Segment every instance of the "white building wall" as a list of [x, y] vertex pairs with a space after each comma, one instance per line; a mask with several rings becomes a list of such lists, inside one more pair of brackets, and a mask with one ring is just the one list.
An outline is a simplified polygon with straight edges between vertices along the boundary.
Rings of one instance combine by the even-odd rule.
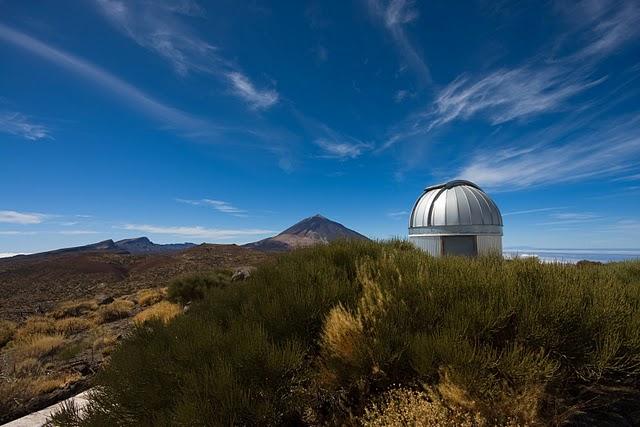
[[442, 247], [441, 240], [439, 236], [409, 236], [409, 240], [417, 247], [434, 256], [440, 256]]
[[502, 236], [488, 235], [477, 235], [477, 245], [478, 255], [486, 255], [493, 254], [502, 255]]

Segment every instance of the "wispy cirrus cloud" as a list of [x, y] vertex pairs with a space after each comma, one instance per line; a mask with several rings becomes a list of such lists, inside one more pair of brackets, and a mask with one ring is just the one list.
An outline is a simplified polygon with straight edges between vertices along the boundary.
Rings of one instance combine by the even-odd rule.
[[402, 219], [400, 218], [408, 217], [409, 213], [409, 211], [403, 210], [401, 211], [396, 211], [387, 213], [387, 217], [388, 216], [394, 219]]
[[406, 34], [405, 26], [418, 19], [419, 14], [412, 0], [366, 0], [366, 4], [369, 11], [384, 27], [391, 36], [403, 59], [414, 71], [422, 82], [427, 83], [431, 83], [431, 76], [429, 68], [421, 55]]
[[21, 113], [13, 111], [0, 111], [0, 131], [8, 134], [21, 137], [31, 141], [35, 141], [48, 138], [51, 138], [50, 129], [43, 125], [34, 122], [27, 116]]
[[502, 216], [527, 215], [527, 214], [545, 212], [562, 209], [564, 209], [564, 207], [547, 207], [545, 208], [538, 208], [515, 211], [503, 213]]
[[233, 90], [236, 94], [247, 102], [253, 109], [266, 109], [277, 103], [279, 98], [277, 91], [273, 90], [258, 90], [245, 74], [235, 71], [227, 74], [227, 75], [233, 86]]
[[635, 115], [617, 120], [600, 123], [599, 130], [577, 135], [568, 142], [563, 142], [564, 135], [560, 135], [557, 140], [552, 140], [528, 146], [520, 146], [516, 140], [515, 146], [502, 148], [495, 150], [478, 152], [462, 167], [457, 175], [493, 189], [511, 190], [546, 184], [577, 181], [589, 178], [606, 177], [622, 173], [636, 167], [640, 157], [640, 116]]
[[33, 224], [39, 224], [45, 221], [48, 215], [40, 213], [25, 212], [21, 212], [9, 210], [0, 210], [0, 222], [5, 223], [26, 225]]
[[594, 59], [608, 55], [624, 44], [640, 36], [640, 4], [634, 0], [583, 0], [576, 3], [568, 2], [560, 6], [560, 10], [574, 23], [576, 33], [580, 34], [586, 41], [585, 45], [571, 56], [579, 60]]
[[181, 15], [192, 16], [203, 16], [204, 12], [198, 4], [192, 1], [139, 1], [95, 0], [103, 15], [114, 27], [141, 46], [159, 55], [169, 62], [178, 74], [184, 76], [193, 71], [200, 71], [213, 72], [219, 67], [222, 60], [217, 54], [216, 47], [193, 35], [187, 27], [183, 26], [177, 17]]
[[484, 115], [491, 123], [495, 125], [516, 119], [544, 113], [552, 112], [565, 107], [565, 102], [575, 95], [603, 82], [606, 78], [591, 79], [564, 67], [558, 66], [536, 67], [526, 66], [521, 68], [498, 70], [476, 81], [466, 76], [461, 76], [442, 90], [434, 102], [434, 110], [424, 116], [429, 121], [427, 130], [457, 119], [468, 119], [477, 115]]
[[0, 230], [0, 235], [33, 235], [38, 234], [34, 231], [14, 230], [2, 230], [1, 232]]
[[352, 159], [359, 157], [364, 151], [370, 149], [371, 145], [352, 139], [347, 140], [343, 139], [335, 139], [319, 138], [313, 142], [325, 152], [321, 157], [341, 159], [344, 160], [351, 158]]
[[600, 215], [598, 215], [591, 212], [567, 212], [565, 213], [557, 213], [549, 215], [550, 221], [538, 223], [538, 225], [580, 225], [586, 223], [598, 221], [604, 218]]
[[194, 200], [192, 199], [183, 199], [179, 198], [175, 200], [182, 203], [198, 206], [206, 206], [211, 207], [216, 210], [220, 212], [231, 214], [235, 214], [237, 216], [246, 216], [247, 211], [236, 207], [231, 204], [231, 203], [219, 200], [207, 199], [208, 198]]
[[[531, 119], [544, 114], [567, 110], [574, 97], [585, 94], [588, 90], [605, 82], [609, 76], [605, 74], [596, 75], [595, 68], [600, 61], [614, 53], [632, 40], [640, 36], [640, 6], [635, 0], [584, 0], [582, 5], [559, 8], [579, 23], [565, 33], [572, 35], [571, 40], [581, 40], [579, 46], [572, 45], [567, 49], [558, 49], [559, 53], [549, 47], [513, 68], [502, 68], [481, 74], [462, 73], [438, 92], [432, 104], [427, 109], [414, 114], [391, 130], [380, 150], [386, 149], [401, 141], [426, 134], [450, 122], [475, 118], [485, 119], [494, 126], [521, 119]], [[575, 109], [575, 103], [570, 108]]]
[[324, 123], [303, 114], [294, 107], [292, 107], [291, 111], [300, 124], [311, 137], [314, 144], [321, 148], [323, 153], [317, 157], [342, 160], [353, 159], [358, 157], [374, 148], [373, 144], [362, 141], [356, 138], [335, 130], [328, 126]]
[[93, 64], [69, 53], [53, 47], [25, 34], [0, 24], [0, 39], [70, 71], [79, 76], [86, 79], [111, 94], [117, 95], [121, 101], [160, 122], [165, 126], [191, 134], [204, 135], [217, 133], [225, 128], [163, 103], [135, 87]]
[[116, 29], [142, 47], [151, 51], [169, 62], [177, 73], [183, 77], [193, 72], [203, 73], [213, 75], [229, 84], [234, 94], [246, 102], [253, 109], [266, 109], [276, 104], [280, 97], [275, 89], [261, 89], [232, 62], [224, 58], [217, 47], [200, 37], [181, 21], [181, 16], [204, 17], [204, 9], [192, 0], [127, 1], [115, 0], [95, 0], [100, 12]]
[[162, 226], [143, 224], [124, 224], [121, 228], [127, 230], [153, 234], [163, 234], [177, 236], [181, 236], [193, 238], [216, 239], [225, 240], [241, 238], [251, 236], [260, 236], [273, 234], [275, 231], [264, 229], [227, 229], [209, 228], [198, 226]]

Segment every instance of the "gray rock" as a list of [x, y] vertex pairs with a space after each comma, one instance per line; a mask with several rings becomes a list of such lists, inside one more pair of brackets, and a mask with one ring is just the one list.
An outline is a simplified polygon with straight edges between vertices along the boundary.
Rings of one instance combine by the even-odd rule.
[[106, 297], [107, 296], [99, 296], [101, 297], [97, 297], [98, 303], [98, 305], [104, 305], [112, 303], [114, 300], [114, 298], [110, 296]]
[[244, 267], [240, 267], [235, 270], [231, 278], [231, 281], [235, 282], [236, 281], [243, 281], [249, 278], [256, 269], [256, 267], [250, 266], [246, 266]]

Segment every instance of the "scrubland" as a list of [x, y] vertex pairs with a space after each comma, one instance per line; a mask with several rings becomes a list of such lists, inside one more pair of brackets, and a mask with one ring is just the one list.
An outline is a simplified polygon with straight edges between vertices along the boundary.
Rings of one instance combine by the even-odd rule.
[[[184, 315], [163, 314], [140, 316], [131, 334], [115, 349], [106, 368], [97, 375], [89, 406], [82, 414], [69, 407], [55, 416], [53, 424], [70, 426], [127, 425], [390, 425], [477, 426], [634, 424], [640, 422], [640, 262], [577, 266], [540, 263], [534, 259], [466, 258], [431, 258], [401, 241], [385, 242], [341, 242], [294, 251], [261, 266], [246, 282], [230, 283], [224, 274], [185, 277], [169, 286], [171, 300], [191, 304]], [[51, 332], [64, 341], [64, 328]]]
[[166, 288], [142, 289], [136, 293], [117, 298], [110, 302], [91, 299], [63, 302], [48, 312], [28, 317], [24, 322], [0, 321], [0, 421], [9, 419], [73, 394], [89, 386], [89, 379], [99, 368], [133, 324], [142, 324], [148, 319], [167, 320], [181, 313], [183, 308], [166, 300]]

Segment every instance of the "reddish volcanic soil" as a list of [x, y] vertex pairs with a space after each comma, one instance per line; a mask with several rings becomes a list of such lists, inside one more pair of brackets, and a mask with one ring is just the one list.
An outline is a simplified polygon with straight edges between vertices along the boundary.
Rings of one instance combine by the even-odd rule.
[[98, 295], [119, 296], [139, 289], [160, 286], [166, 286], [171, 279], [181, 274], [209, 270], [217, 268], [232, 268], [249, 265], [256, 265], [270, 258], [268, 254], [235, 245], [215, 245], [205, 244], [173, 254], [135, 255], [121, 253], [103, 252], [55, 254], [24, 256], [0, 259], [0, 319], [20, 321], [30, 315], [49, 310], [59, 302], [83, 298], [92, 298]]

